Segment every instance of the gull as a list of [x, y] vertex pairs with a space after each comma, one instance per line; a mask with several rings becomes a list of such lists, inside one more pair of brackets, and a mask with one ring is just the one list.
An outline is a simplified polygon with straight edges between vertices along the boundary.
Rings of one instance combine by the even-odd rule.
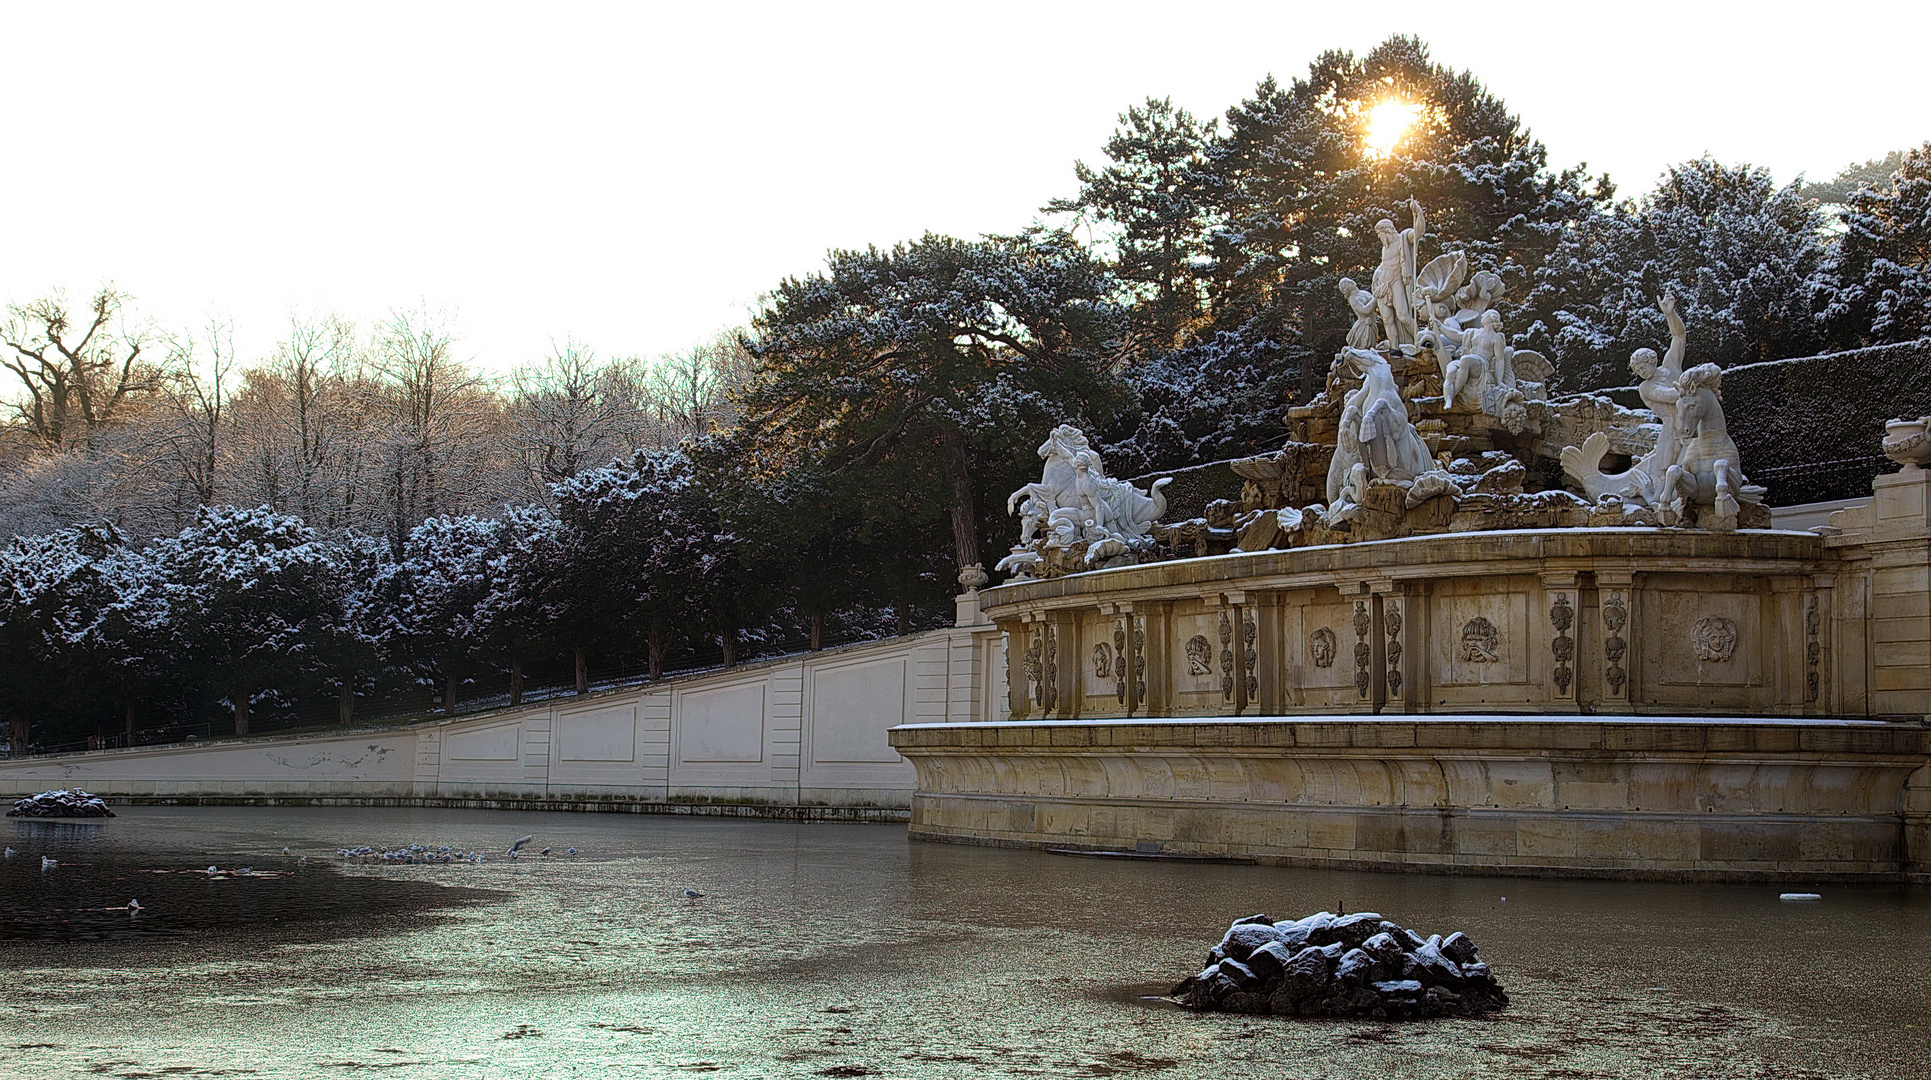
[[217, 866], [211, 864], [205, 871], [208, 875], [213, 876], [217, 874], [218, 870]]
[[137, 914], [143, 909], [138, 899], [131, 899], [128, 903], [127, 908], [131, 914]]
[[291, 850], [289, 846], [285, 846], [282, 850], [282, 855], [286, 856], [291, 854]]
[[513, 842], [508, 850], [509, 854], [514, 854], [520, 850], [523, 846], [529, 843], [534, 839], [533, 835], [526, 835], [517, 839]]
[[16, 857], [17, 852], [9, 846], [4, 849], [4, 858], [9, 859]]
[[708, 895], [693, 888], [687, 887], [683, 889], [683, 894], [690, 902]]
[[573, 855], [578, 854], [578, 850], [573, 846], [567, 848], [566, 854]]
[[59, 865], [57, 860], [43, 855], [40, 868], [44, 871], [57, 867]]
[[553, 849], [549, 847], [545, 847], [537, 854], [545, 856], [550, 854]]

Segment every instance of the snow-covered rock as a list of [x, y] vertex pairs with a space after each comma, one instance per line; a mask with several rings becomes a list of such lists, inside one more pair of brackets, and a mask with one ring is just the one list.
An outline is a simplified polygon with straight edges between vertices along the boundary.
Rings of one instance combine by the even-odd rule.
[[1288, 1016], [1403, 1018], [1480, 1015], [1506, 1007], [1508, 999], [1471, 940], [1461, 932], [1425, 937], [1371, 912], [1339, 917], [1324, 912], [1303, 919], [1274, 922], [1258, 915], [1237, 921], [1209, 953], [1207, 968], [1173, 988], [1172, 996], [1190, 1008]]
[[40, 793], [17, 800], [6, 816], [47, 818], [52, 817], [115, 817], [103, 799], [79, 789], [62, 789]]

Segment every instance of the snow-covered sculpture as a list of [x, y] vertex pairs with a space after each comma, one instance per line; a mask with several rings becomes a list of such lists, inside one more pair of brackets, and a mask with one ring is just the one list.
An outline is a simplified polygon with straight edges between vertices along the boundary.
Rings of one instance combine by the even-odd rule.
[[1372, 289], [1381, 317], [1387, 340], [1396, 346], [1415, 343], [1419, 329], [1415, 301], [1419, 298], [1413, 294], [1419, 263], [1420, 242], [1425, 235], [1425, 219], [1423, 209], [1417, 200], [1410, 198], [1409, 203], [1413, 218], [1413, 227], [1398, 231], [1390, 219], [1381, 219], [1374, 228], [1381, 245], [1381, 257], [1372, 277]]
[[1721, 370], [1711, 362], [1687, 369], [1678, 382], [1677, 424], [1682, 446], [1676, 462], [1667, 470], [1660, 493], [1661, 508], [1680, 516], [1691, 505], [1712, 507], [1717, 519], [1734, 529], [1739, 497], [1749, 497], [1744, 476], [1737, 464], [1740, 456], [1735, 443], [1727, 433], [1727, 423], [1717, 390], [1721, 379]]
[[1655, 446], [1622, 473], [1604, 474], [1599, 467], [1610, 442], [1602, 432], [1590, 435], [1580, 447], [1565, 447], [1559, 454], [1564, 470], [1592, 500], [1611, 499], [1629, 509], [1645, 507], [1662, 512], [1666, 525], [1683, 521], [1699, 510], [1699, 524], [1722, 530], [1736, 529], [1740, 502], [1761, 503], [1765, 489], [1748, 484], [1741, 470], [1738, 449], [1727, 431], [1727, 422], [1718, 393], [1722, 371], [1713, 363], [1682, 369], [1687, 334], [1671, 294], [1658, 300], [1671, 332], [1671, 346], [1661, 359], [1647, 347], [1631, 354], [1630, 369], [1641, 380], [1637, 393], [1658, 418]]
[[994, 568], [1024, 576], [1056, 556], [1061, 560], [1076, 553], [1084, 564], [1101, 565], [1150, 548], [1149, 529], [1167, 509], [1163, 489], [1172, 478], [1156, 480], [1149, 490], [1142, 490], [1125, 481], [1107, 476], [1102, 457], [1078, 428], [1064, 423], [1054, 428], [1037, 452], [1044, 461], [1041, 480], [1014, 491], [1008, 499], [1008, 512], [1021, 515], [1020, 536], [1011, 553]]
[[1678, 388], [1687, 341], [1686, 329], [1676, 309], [1673, 293], [1659, 298], [1659, 306], [1671, 330], [1671, 344], [1661, 360], [1652, 348], [1639, 348], [1630, 356], [1629, 369], [1639, 380], [1638, 395], [1659, 420], [1654, 447], [1627, 470], [1609, 475], [1600, 471], [1600, 463], [1609, 448], [1609, 438], [1601, 432], [1590, 436], [1580, 448], [1565, 448], [1560, 455], [1564, 469], [1590, 499], [1599, 501], [1606, 495], [1616, 496], [1626, 504], [1653, 506], [1662, 502], [1662, 483], [1670, 466], [1675, 464], [1681, 447], [1677, 421]]
[[1345, 361], [1362, 379], [1361, 385], [1347, 395], [1340, 420], [1337, 445], [1327, 475], [1328, 516], [1332, 521], [1344, 517], [1347, 508], [1362, 501], [1370, 480], [1394, 482], [1410, 489], [1410, 506], [1453, 487], [1436, 481], [1437, 468], [1427, 446], [1408, 417], [1406, 404], [1401, 396], [1387, 359], [1375, 351], [1350, 348], [1343, 350]]
[[1338, 284], [1341, 295], [1347, 300], [1355, 316], [1346, 339], [1347, 346], [1364, 349], [1373, 348], [1378, 339], [1375, 329], [1376, 301], [1372, 293], [1359, 287], [1352, 278], [1343, 277]]

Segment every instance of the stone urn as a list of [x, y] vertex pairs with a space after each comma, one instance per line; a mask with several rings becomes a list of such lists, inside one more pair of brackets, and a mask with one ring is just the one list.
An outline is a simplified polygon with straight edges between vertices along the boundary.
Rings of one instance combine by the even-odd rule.
[[981, 564], [975, 563], [961, 569], [957, 576], [958, 583], [968, 592], [975, 592], [989, 582], [989, 576]]
[[1894, 419], [1887, 421], [1881, 451], [1888, 457], [1909, 469], [1931, 465], [1931, 415], [1914, 419]]

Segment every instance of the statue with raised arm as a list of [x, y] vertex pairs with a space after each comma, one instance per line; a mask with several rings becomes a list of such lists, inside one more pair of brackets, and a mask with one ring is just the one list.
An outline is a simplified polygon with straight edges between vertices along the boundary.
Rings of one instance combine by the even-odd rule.
[[1418, 298], [1413, 293], [1418, 268], [1420, 244], [1425, 234], [1425, 216], [1419, 201], [1411, 198], [1408, 204], [1413, 214], [1413, 225], [1410, 229], [1397, 230], [1390, 219], [1381, 219], [1374, 227], [1382, 247], [1381, 259], [1373, 274], [1372, 289], [1388, 341], [1395, 346], [1416, 343], [1419, 329], [1415, 305]]
[[1677, 462], [1680, 451], [1678, 400], [1687, 339], [1685, 327], [1677, 311], [1675, 295], [1667, 293], [1657, 301], [1671, 332], [1671, 344], [1661, 360], [1653, 348], [1643, 347], [1632, 352], [1628, 366], [1639, 382], [1638, 393], [1645, 405], [1659, 418], [1658, 433], [1654, 447], [1623, 473], [1607, 474], [1600, 472], [1600, 462], [1610, 445], [1607, 436], [1600, 433], [1589, 436], [1581, 448], [1565, 448], [1560, 456], [1565, 470], [1593, 500], [1612, 493], [1630, 504], [1655, 506], [1664, 501], [1663, 485], [1668, 469]]

